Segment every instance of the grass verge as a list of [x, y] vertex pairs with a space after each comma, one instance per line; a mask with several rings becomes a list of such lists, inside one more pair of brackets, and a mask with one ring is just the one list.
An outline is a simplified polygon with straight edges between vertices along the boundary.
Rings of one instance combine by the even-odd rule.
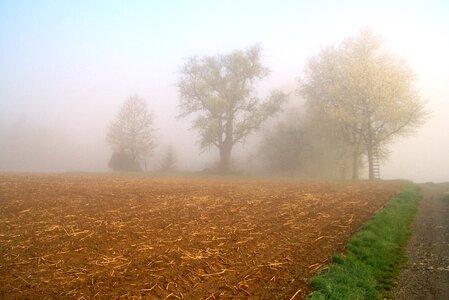
[[390, 200], [387, 206], [376, 214], [373, 219], [364, 225], [361, 231], [351, 238], [347, 246], [347, 252], [346, 256], [334, 255], [332, 263], [326, 271], [312, 278], [311, 283], [315, 290], [308, 298], [314, 300], [321, 299], [380, 299], [390, 296], [390, 291], [393, 286], [393, 280], [398, 275], [401, 263], [405, 260], [405, 249], [410, 233], [410, 225], [415, 214], [420, 196], [420, 190], [418, 186], [410, 184], [403, 189], [400, 193]]

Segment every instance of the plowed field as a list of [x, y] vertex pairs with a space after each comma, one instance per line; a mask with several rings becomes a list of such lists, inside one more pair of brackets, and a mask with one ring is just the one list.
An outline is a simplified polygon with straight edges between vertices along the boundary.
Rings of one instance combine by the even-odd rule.
[[401, 188], [400, 182], [359, 183], [330, 183], [229, 179], [170, 178], [61, 175], [20, 175], [2, 174], [0, 178], [0, 299], [21, 298], [96, 299], [111, 298], [187, 299], [248, 298], [304, 298], [311, 289], [306, 283], [312, 275], [326, 266], [332, 253], [343, 251], [348, 238], [355, 232]]

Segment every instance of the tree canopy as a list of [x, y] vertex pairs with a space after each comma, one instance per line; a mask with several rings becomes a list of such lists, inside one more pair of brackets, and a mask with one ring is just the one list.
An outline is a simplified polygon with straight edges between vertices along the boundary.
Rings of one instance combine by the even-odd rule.
[[426, 115], [423, 103], [415, 86], [415, 78], [412, 70], [405, 60], [399, 58], [389, 52], [384, 48], [382, 40], [367, 29], [363, 29], [358, 36], [348, 38], [336, 47], [328, 47], [324, 49], [317, 55], [309, 59], [300, 83], [299, 92], [307, 101], [308, 111], [313, 114], [325, 116], [326, 120], [337, 133], [344, 145], [353, 155], [354, 172], [358, 169], [357, 165], [361, 155], [367, 155], [370, 180], [374, 177], [373, 161], [376, 151], [381, 151], [396, 138], [407, 134], [411, 132], [422, 123]]
[[201, 148], [217, 147], [220, 154], [220, 168], [223, 173], [229, 171], [233, 146], [238, 143], [244, 142], [248, 135], [260, 127], [265, 120], [279, 111], [282, 104], [287, 98], [285, 94], [279, 91], [273, 91], [269, 97], [263, 102], [256, 96], [255, 83], [268, 75], [269, 71], [261, 62], [261, 48], [257, 46], [244, 50], [238, 50], [226, 55], [198, 57], [191, 57], [182, 68], [180, 80], [178, 84], [180, 97], [180, 117], [186, 117], [194, 113], [193, 128], [200, 133]]

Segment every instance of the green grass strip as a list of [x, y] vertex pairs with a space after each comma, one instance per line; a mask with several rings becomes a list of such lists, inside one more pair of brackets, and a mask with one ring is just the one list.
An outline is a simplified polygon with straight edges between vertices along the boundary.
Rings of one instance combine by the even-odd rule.
[[415, 185], [407, 185], [400, 193], [390, 200], [387, 206], [376, 214], [373, 219], [364, 225], [361, 231], [352, 237], [347, 246], [347, 252], [346, 256], [334, 255], [332, 263], [327, 270], [311, 279], [311, 284], [315, 290], [308, 298], [314, 300], [321, 299], [381, 299], [390, 296], [390, 291], [393, 286], [393, 281], [400, 271], [401, 263], [405, 261], [405, 249], [410, 233], [410, 225], [414, 217], [420, 197], [420, 188]]

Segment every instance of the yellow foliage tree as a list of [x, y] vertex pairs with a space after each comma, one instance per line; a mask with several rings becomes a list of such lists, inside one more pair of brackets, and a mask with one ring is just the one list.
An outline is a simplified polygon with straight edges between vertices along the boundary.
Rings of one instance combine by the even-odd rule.
[[352, 154], [353, 164], [353, 178], [357, 177], [357, 170], [361, 155], [366, 155], [368, 162], [369, 178], [374, 179], [374, 160], [376, 152], [383, 149], [396, 138], [410, 133], [425, 120], [426, 114], [423, 103], [415, 86], [415, 77], [412, 70], [405, 60], [397, 57], [386, 50], [380, 37], [376, 36], [368, 29], [363, 29], [358, 36], [348, 38], [336, 47], [331, 46], [324, 49], [316, 56], [309, 59], [303, 77], [300, 81], [300, 93], [307, 101], [309, 112], [325, 116], [346, 146]]

